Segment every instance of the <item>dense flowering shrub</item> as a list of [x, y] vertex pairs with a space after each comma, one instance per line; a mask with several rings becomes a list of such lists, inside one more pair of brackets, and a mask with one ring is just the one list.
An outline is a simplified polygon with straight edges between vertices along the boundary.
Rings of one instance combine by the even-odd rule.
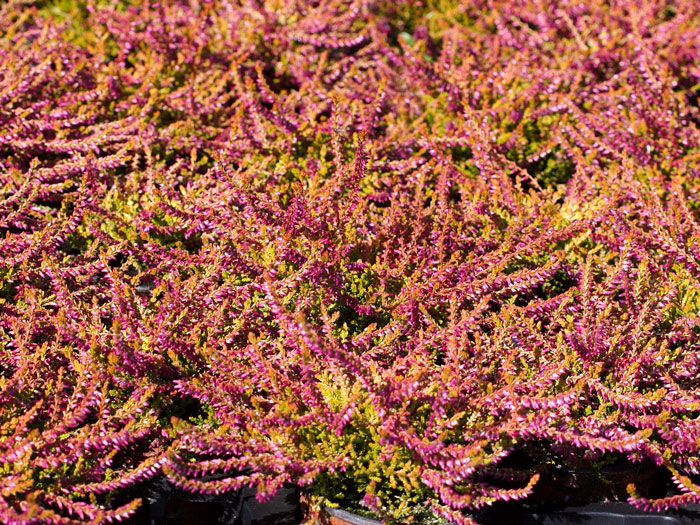
[[[700, 5], [693, 0], [633, 2], [392, 1], [351, 0], [236, 2], [228, 0], [10, 1], [0, 9], [0, 520], [7, 523], [72, 523], [122, 520], [133, 513], [140, 501], [120, 504], [119, 491], [163, 473], [181, 489], [216, 494], [254, 485], [263, 500], [287, 482], [307, 487], [321, 502], [359, 501], [390, 521], [410, 520], [423, 505], [455, 523], [470, 523], [470, 512], [499, 500], [525, 499], [553, 464], [594, 465], [613, 460], [651, 461], [669, 470], [680, 493], [652, 501], [629, 487], [631, 502], [647, 510], [700, 502], [700, 282], [699, 163]], [[508, 462], [517, 452], [531, 458], [526, 469]]]

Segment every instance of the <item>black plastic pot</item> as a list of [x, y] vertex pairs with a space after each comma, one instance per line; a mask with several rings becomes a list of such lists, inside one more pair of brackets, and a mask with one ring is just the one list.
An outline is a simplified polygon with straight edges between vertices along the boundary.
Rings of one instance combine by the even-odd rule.
[[626, 503], [618, 502], [611, 503], [596, 503], [577, 506], [532, 506], [514, 503], [495, 504], [492, 508], [485, 509], [476, 516], [477, 520], [484, 525], [568, 525], [575, 524], [598, 525], [687, 525], [700, 524], [700, 506], [693, 506], [678, 510], [661, 513], [648, 513], [635, 508]]
[[299, 499], [299, 490], [294, 487], [285, 487], [279, 490], [273, 499], [265, 502], [257, 502], [254, 489], [245, 489], [235, 492], [218, 496], [193, 494], [179, 489], [162, 477], [137, 486], [121, 496], [126, 500], [138, 497], [143, 498], [143, 503], [136, 513], [127, 523], [131, 525], [297, 525], [303, 520]]
[[173, 485], [165, 477], [161, 477], [135, 487], [121, 496], [126, 499], [141, 498], [143, 503], [136, 513], [127, 523], [134, 525], [234, 525], [239, 522], [243, 513], [243, 494], [239, 492], [218, 496], [193, 494], [179, 489]]
[[626, 501], [628, 496], [627, 485], [633, 482], [639, 495], [651, 498], [663, 496], [666, 491], [665, 480], [659, 480], [660, 468], [652, 462], [642, 462], [640, 463], [627, 463], [604, 467], [598, 470], [587, 468], [574, 469], [559, 465], [544, 473], [539, 482], [535, 485], [533, 493], [526, 502], [534, 504], [582, 504], [607, 501]]
[[270, 501], [258, 502], [255, 498], [256, 491], [252, 489], [245, 489], [241, 492], [242, 504], [239, 519], [234, 525], [297, 525], [302, 522], [303, 516], [300, 504], [300, 490], [295, 486], [282, 487]]

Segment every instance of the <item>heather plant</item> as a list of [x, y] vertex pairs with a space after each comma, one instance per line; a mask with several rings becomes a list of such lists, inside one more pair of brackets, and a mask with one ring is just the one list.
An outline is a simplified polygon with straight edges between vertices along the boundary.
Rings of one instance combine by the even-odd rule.
[[[614, 461], [653, 462], [668, 470], [680, 493], [654, 501], [629, 486], [630, 502], [650, 510], [700, 501], [698, 438], [699, 233], [698, 184], [700, 9], [695, 1], [607, 2], [386, 2], [357, 0], [235, 2], [227, 0], [12, 1], [0, 7], [0, 426], [0, 517], [5, 523], [98, 523], [129, 518], [140, 502], [121, 503], [123, 490], [161, 474], [186, 491], [220, 494], [252, 485], [263, 500], [287, 483], [303, 486], [318, 504], [361, 505], [390, 522], [425, 520], [425, 508], [441, 519], [468, 524], [478, 509], [500, 500], [526, 499], [555, 465], [581, 467]], [[511, 459], [524, 453], [531, 463], [519, 469]]]

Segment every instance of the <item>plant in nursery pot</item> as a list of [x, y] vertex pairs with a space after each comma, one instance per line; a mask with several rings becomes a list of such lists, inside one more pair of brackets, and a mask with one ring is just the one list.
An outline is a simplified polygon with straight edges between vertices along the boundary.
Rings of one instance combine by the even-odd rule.
[[[178, 390], [211, 407], [211, 432], [201, 433], [203, 426], [190, 429], [177, 437], [165, 468], [175, 483], [196, 490], [220, 491], [253, 484], [263, 500], [285, 483], [297, 483], [323, 502], [347, 505], [360, 502], [388, 523], [416, 522], [419, 505], [427, 505], [438, 517], [460, 524], [473, 523], [474, 513], [499, 501], [524, 500], [546, 484], [546, 475], [592, 492], [600, 475], [615, 473], [604, 463], [616, 458], [634, 465], [649, 462], [669, 470], [686, 491], [681, 497], [655, 499], [653, 494], [632, 493], [629, 500], [641, 508], [675, 506], [700, 499], [700, 489], [686, 476], [698, 469], [694, 436], [680, 431], [699, 406], [681, 385], [694, 385], [695, 378], [678, 375], [687, 364], [678, 344], [694, 336], [683, 329], [688, 317], [683, 306], [694, 300], [693, 275], [680, 265], [665, 275], [651, 256], [637, 262], [627, 295], [614, 294], [627, 261], [624, 249], [613, 265], [604, 251], [615, 248], [601, 243], [601, 257], [589, 257], [579, 274], [577, 286], [551, 300], [497, 301], [493, 297], [508, 296], [527, 279], [550, 279], [552, 261], [538, 261], [541, 266], [486, 280], [478, 298], [461, 302], [454, 290], [435, 277], [433, 288], [442, 287], [450, 300], [430, 308], [416, 303], [412, 289], [404, 289], [406, 310], [396, 307], [393, 320], [380, 329], [376, 324], [351, 337], [338, 328], [339, 313], [329, 313], [321, 300], [317, 312], [289, 299], [306, 281], [292, 275], [268, 274], [261, 279], [262, 296], [256, 300], [270, 312], [232, 355], [228, 348], [207, 348], [200, 358], [210, 363], [207, 372], [175, 383]], [[520, 450], [533, 454], [533, 465], [519, 469], [507, 461]], [[232, 478], [210, 484], [197, 478], [213, 470], [229, 472]], [[586, 497], [621, 497], [622, 480], [613, 481], [610, 495], [590, 494]], [[415, 314], [415, 329], [406, 319]], [[176, 450], [187, 451], [187, 463]], [[234, 474], [245, 466], [249, 475]], [[640, 474], [639, 489], [648, 476]], [[312, 293], [332, 293], [316, 287]], [[316, 314], [318, 326], [309, 322]]]

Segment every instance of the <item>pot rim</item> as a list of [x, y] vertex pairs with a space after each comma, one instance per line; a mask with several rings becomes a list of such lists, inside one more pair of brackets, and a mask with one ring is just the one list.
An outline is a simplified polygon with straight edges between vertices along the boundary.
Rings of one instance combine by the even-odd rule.
[[323, 510], [332, 516], [346, 521], [354, 525], [382, 525], [382, 522], [372, 519], [363, 517], [344, 509], [329, 507], [324, 505]]

